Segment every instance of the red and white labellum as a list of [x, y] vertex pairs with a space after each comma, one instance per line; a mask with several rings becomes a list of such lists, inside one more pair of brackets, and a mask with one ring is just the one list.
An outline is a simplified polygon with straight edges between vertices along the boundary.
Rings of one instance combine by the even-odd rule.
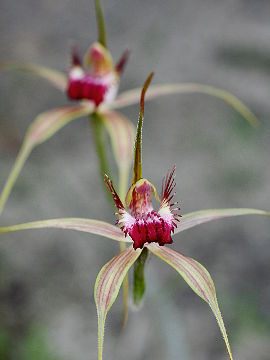
[[89, 74], [84, 72], [82, 68], [76, 67], [70, 71], [68, 82], [68, 90], [67, 90], [69, 98], [73, 100], [84, 100], [82, 99], [90, 100], [94, 102], [96, 106], [103, 102], [109, 102], [114, 100], [117, 94], [118, 86], [118, 77], [113, 73], [107, 75], [103, 77], [97, 76], [93, 76]]
[[154, 194], [157, 198], [155, 188], [147, 179], [141, 179], [131, 186], [126, 197], [126, 201], [127, 209], [125, 209], [115, 190], [111, 181], [106, 176], [105, 181], [108, 188], [111, 192], [114, 200], [119, 212], [118, 211], [119, 218], [117, 222], [124, 233], [132, 238], [134, 249], [141, 248], [147, 243], [155, 242], [162, 246], [163, 245], [172, 243], [171, 235], [177, 225], [176, 222], [180, 216], [177, 212], [179, 208], [175, 207], [175, 203], [171, 203], [173, 195], [172, 192], [175, 186], [174, 177], [175, 168], [173, 168], [172, 172], [168, 174], [163, 183], [163, 188], [161, 198], [161, 203], [159, 211], [153, 210], [152, 199]]
[[84, 59], [84, 65], [87, 70], [86, 72], [82, 66], [79, 55], [73, 51], [72, 58], [72, 66], [68, 78], [68, 86], [67, 93], [70, 99], [75, 100], [82, 100], [84, 99], [93, 101], [97, 107], [101, 102], [109, 102], [114, 100], [117, 93], [119, 81], [119, 76], [116, 70], [114, 69], [111, 57], [107, 49], [104, 48], [101, 44], [95, 43], [88, 51]]

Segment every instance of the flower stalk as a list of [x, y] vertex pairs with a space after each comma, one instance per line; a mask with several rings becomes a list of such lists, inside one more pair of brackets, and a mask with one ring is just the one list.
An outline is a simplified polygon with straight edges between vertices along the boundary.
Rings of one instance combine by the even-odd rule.
[[[98, 159], [100, 176], [103, 184], [104, 173], [110, 173], [108, 163], [107, 154], [106, 156], [107, 142], [105, 136], [103, 124], [101, 117], [97, 111], [90, 115], [89, 120], [92, 128], [94, 141], [95, 142], [96, 152]], [[107, 190], [106, 186], [103, 187], [105, 191], [108, 196], [109, 201], [111, 202], [111, 197], [108, 191]]]
[[139, 257], [134, 264], [133, 283], [133, 299], [134, 305], [139, 306], [143, 298], [145, 291], [145, 285], [144, 270], [148, 255], [149, 252], [147, 248], [144, 248], [141, 253]]

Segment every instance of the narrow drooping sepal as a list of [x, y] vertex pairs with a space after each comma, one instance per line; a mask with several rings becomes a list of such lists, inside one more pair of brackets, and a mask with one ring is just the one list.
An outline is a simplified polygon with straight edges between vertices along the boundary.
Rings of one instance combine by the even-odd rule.
[[31, 153], [33, 148], [49, 139], [58, 131], [70, 122], [81, 117], [92, 113], [94, 109], [94, 105], [90, 103], [63, 107], [47, 111], [38, 115], [29, 127], [27, 131], [21, 148], [6, 182], [0, 196], [0, 215], [20, 172]]
[[111, 260], [106, 264], [102, 268], [97, 277], [95, 285], [95, 300], [97, 309], [98, 321], [98, 360], [102, 360], [103, 348], [104, 328], [106, 316], [109, 310], [115, 301], [116, 299], [123, 281], [129, 269], [139, 256], [141, 252], [140, 250], [134, 250], [131, 246]]
[[29, 141], [34, 146], [38, 145], [51, 138], [55, 133], [61, 129], [70, 122], [74, 120], [83, 116], [90, 115], [94, 110], [93, 104], [89, 103], [82, 104], [78, 104], [73, 106], [67, 106], [54, 109], [44, 112], [37, 116], [37, 117], [30, 126], [26, 135], [28, 143]]
[[179, 225], [175, 231], [175, 234], [191, 228], [198, 225], [208, 222], [228, 217], [240, 216], [245, 215], [257, 215], [270, 216], [270, 211], [266, 211], [257, 209], [245, 208], [230, 208], [226, 209], [208, 209], [189, 213], [182, 215], [181, 221]]
[[30, 63], [28, 64], [13, 62], [1, 62], [0, 60], [0, 70], [16, 70], [31, 73], [40, 77], [46, 80], [58, 89], [64, 92], [66, 88], [67, 84], [67, 78], [65, 74], [59, 71], [55, 70], [42, 66]]
[[210, 275], [206, 269], [199, 263], [195, 260], [191, 258], [185, 256], [177, 252], [170, 248], [166, 247], [160, 247], [155, 244], [151, 244], [147, 246], [149, 250], [177, 271], [196, 294], [200, 297], [207, 302], [211, 309], [214, 314], [217, 321], [226, 345], [227, 350], [230, 360], [233, 360], [233, 358], [230, 347], [225, 327], [219, 307], [217, 301], [215, 287], [212, 279]]
[[[155, 85], [151, 86], [148, 92], [145, 100], [147, 101], [161, 96], [173, 94], [191, 94], [195, 93], [204, 94], [215, 97], [223, 101], [233, 108], [237, 112], [254, 127], [258, 126], [259, 122], [256, 117], [242, 101], [232, 94], [222, 89], [217, 88], [210, 86], [202, 84], [194, 83], [176, 83], [174, 84], [169, 84]], [[139, 88], [127, 91], [120, 94], [118, 97], [111, 105], [114, 109], [118, 109], [138, 103], [140, 96], [140, 89]]]
[[7, 227], [0, 227], [0, 233], [13, 232], [17, 231], [34, 229], [55, 228], [62, 229], [79, 231], [102, 236], [114, 240], [121, 242], [125, 242], [129, 243], [132, 242], [130, 238], [124, 236], [122, 232], [118, 227], [108, 223], [102, 221], [90, 219], [78, 218], [60, 218], [58, 219], [52, 219], [32, 222], [9, 226]]
[[141, 92], [140, 107], [139, 120], [138, 118], [137, 130], [134, 149], [134, 157], [133, 178], [133, 184], [134, 184], [139, 180], [142, 178], [142, 131], [144, 115], [144, 104], [145, 94], [148, 87], [155, 73], [151, 73], [145, 82], [143, 88]]

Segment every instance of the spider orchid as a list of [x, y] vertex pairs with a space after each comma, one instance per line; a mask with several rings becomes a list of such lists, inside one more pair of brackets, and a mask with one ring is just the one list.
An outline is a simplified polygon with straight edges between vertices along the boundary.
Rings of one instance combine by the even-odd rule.
[[72, 65], [68, 77], [68, 82], [67, 91], [68, 97], [72, 100], [89, 100], [93, 102], [97, 108], [102, 102], [111, 102], [116, 98], [120, 77], [128, 58], [128, 51], [125, 52], [115, 67], [112, 58], [108, 50], [100, 42], [96, 42], [88, 50], [84, 58], [84, 66], [88, 71], [84, 70], [80, 56], [75, 49], [73, 49], [72, 58]]
[[[123, 281], [132, 265], [145, 263], [146, 254], [148, 250], [162, 260], [178, 272], [194, 292], [209, 305], [217, 321], [226, 345], [229, 358], [233, 359], [226, 331], [217, 301], [214, 283], [208, 271], [197, 261], [178, 252], [167, 246], [173, 242], [171, 236], [200, 224], [227, 217], [245, 215], [261, 215], [270, 216], [270, 212], [256, 209], [242, 208], [220, 209], [213, 209], [197, 211], [180, 216], [178, 206], [173, 202], [175, 182], [175, 166], [168, 174], [163, 181], [161, 196], [157, 197], [156, 188], [146, 179], [142, 178], [141, 146], [142, 142], [142, 131], [144, 112], [144, 95], [153, 75], [152, 73], [147, 80], [141, 93], [140, 112], [135, 143], [133, 177], [132, 185], [128, 191], [124, 205], [117, 193], [111, 180], [105, 174], [105, 182], [112, 195], [114, 201], [118, 209], [118, 215], [117, 226], [99, 220], [75, 218], [67, 218], [38, 221], [0, 228], [0, 233], [31, 229], [50, 228], [57, 228], [74, 230], [102, 236], [123, 243], [130, 243], [129, 247], [114, 257], [102, 267], [97, 277], [94, 291], [98, 317], [98, 359], [102, 360], [103, 352], [104, 324], [107, 314], [116, 299]], [[160, 203], [158, 211], [154, 210], [152, 203], [153, 195]]]
[[[133, 149], [132, 147], [135, 130], [133, 124], [125, 117], [114, 110], [138, 103], [140, 96], [140, 88], [126, 91], [116, 97], [120, 78], [128, 57], [128, 51], [125, 52], [115, 66], [106, 44], [106, 35], [102, 12], [99, 0], [95, 0], [99, 39], [88, 50], [82, 61], [77, 51], [73, 49], [71, 67], [67, 75], [59, 71], [35, 64], [22, 64], [14, 62], [6, 62], [0, 61], [0, 70], [20, 70], [37, 75], [46, 80], [62, 92], [67, 94], [72, 101], [77, 100], [76, 104], [56, 108], [39, 114], [30, 125], [27, 131], [21, 148], [0, 196], [0, 214], [1, 214], [19, 174], [26, 161], [35, 147], [49, 139], [71, 121], [87, 116], [91, 116], [95, 141], [100, 163], [102, 179], [104, 172], [108, 172], [105, 150], [104, 129], [108, 134], [111, 141], [113, 153], [118, 167], [119, 189], [121, 201], [124, 199], [127, 188], [128, 173], [131, 162]], [[147, 93], [146, 101], [163, 95], [189, 93], [200, 93], [216, 97], [226, 102], [244, 117], [252, 126], [256, 126], [258, 122], [255, 116], [243, 103], [230, 93], [207, 85], [193, 83], [165, 84], [152, 86]]]
[[44, 78], [66, 94], [70, 100], [78, 102], [75, 104], [47, 111], [39, 115], [30, 126], [26, 134], [24, 141], [13, 168], [8, 178], [0, 197], [0, 215], [16, 180], [25, 162], [35, 146], [42, 143], [52, 137], [55, 133], [72, 120], [85, 116], [91, 116], [92, 123], [97, 152], [99, 157], [102, 176], [108, 169], [105, 152], [106, 146], [104, 138], [104, 128], [111, 139], [113, 151], [119, 170], [120, 193], [125, 194], [127, 185], [126, 181], [132, 157], [132, 146], [135, 130], [133, 124], [124, 116], [109, 109], [101, 111], [99, 106], [113, 101], [116, 97], [121, 77], [129, 56], [129, 50], [125, 51], [116, 65], [114, 63], [106, 44], [106, 35], [102, 12], [99, 0], [95, 0], [99, 40], [90, 46], [82, 60], [77, 49], [73, 46], [71, 57], [71, 66], [67, 75], [60, 72], [35, 65], [22, 65], [14, 63], [0, 63], [0, 68], [7, 69], [16, 69], [31, 72]]

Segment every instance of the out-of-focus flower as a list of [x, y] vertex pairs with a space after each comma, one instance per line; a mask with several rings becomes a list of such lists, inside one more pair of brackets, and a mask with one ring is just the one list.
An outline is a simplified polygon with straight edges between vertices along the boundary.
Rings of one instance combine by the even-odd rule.
[[124, 53], [116, 66], [114, 66], [112, 58], [108, 50], [103, 45], [97, 42], [90, 47], [85, 56], [83, 65], [78, 53], [74, 48], [72, 55], [72, 65], [68, 77], [68, 82], [67, 91], [68, 97], [72, 100], [88, 100], [93, 101], [96, 106], [98, 106], [103, 102], [112, 102], [116, 97], [119, 85], [120, 76], [128, 58], [128, 50]]
[[[19, 70], [35, 74], [46, 80], [58, 89], [67, 94], [71, 100], [77, 100], [75, 104], [61, 107], [46, 111], [38, 115], [30, 125], [27, 131], [21, 148], [0, 195], [0, 215], [24, 164], [35, 147], [48, 140], [61, 129], [72, 121], [85, 116], [90, 116], [96, 119], [92, 122], [96, 136], [97, 149], [101, 149], [102, 139], [97, 139], [98, 136], [102, 137], [104, 128], [110, 137], [114, 156], [118, 167], [120, 196], [122, 200], [126, 191], [127, 176], [131, 162], [133, 138], [135, 130], [133, 125], [124, 115], [114, 111], [137, 103], [140, 98], [141, 88], [126, 91], [121, 93], [116, 97], [120, 78], [128, 58], [129, 52], [125, 52], [115, 66], [107, 46], [104, 22], [99, 0], [95, 0], [96, 12], [98, 27], [98, 41], [94, 43], [86, 53], [82, 61], [77, 51], [73, 49], [71, 67], [67, 75], [57, 70], [34, 64], [23, 64], [15, 62], [6, 62], [0, 61], [0, 70]], [[244, 117], [252, 126], [256, 126], [258, 122], [253, 113], [239, 100], [229, 92], [206, 85], [192, 83], [157, 85], [153, 86], [149, 89], [146, 100], [150, 100], [163, 95], [189, 93], [199, 93], [213, 96], [226, 102]], [[100, 161], [101, 172], [104, 172], [104, 161]], [[105, 156], [99, 155], [100, 159]]]

